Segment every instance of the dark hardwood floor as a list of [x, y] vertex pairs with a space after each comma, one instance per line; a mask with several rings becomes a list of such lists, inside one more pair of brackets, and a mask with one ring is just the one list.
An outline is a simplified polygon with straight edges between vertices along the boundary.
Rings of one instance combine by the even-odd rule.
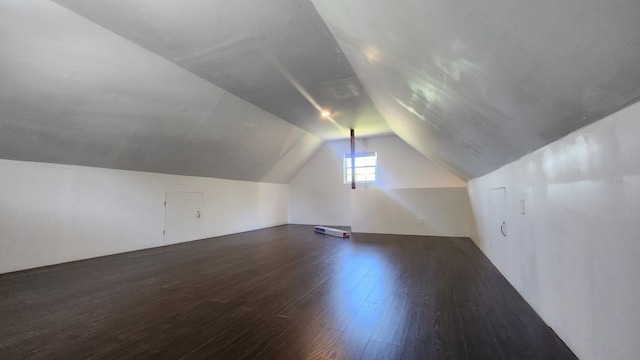
[[368, 359], [575, 359], [571, 352], [541, 320], [469, 239], [386, 235], [354, 234], [351, 240], [315, 234], [311, 227], [291, 225], [7, 274], [0, 275], [0, 359]]

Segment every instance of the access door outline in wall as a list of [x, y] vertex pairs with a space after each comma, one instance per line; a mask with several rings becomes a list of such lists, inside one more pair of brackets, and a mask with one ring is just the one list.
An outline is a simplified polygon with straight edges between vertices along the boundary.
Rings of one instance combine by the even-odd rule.
[[489, 216], [488, 233], [490, 258], [499, 269], [503, 270], [508, 262], [507, 256], [508, 252], [507, 231], [508, 231], [506, 219], [506, 187], [490, 189], [489, 194]]
[[165, 197], [165, 219], [164, 244], [172, 244], [200, 239], [202, 238], [202, 211], [204, 200], [204, 193], [200, 192], [189, 192], [167, 191]]

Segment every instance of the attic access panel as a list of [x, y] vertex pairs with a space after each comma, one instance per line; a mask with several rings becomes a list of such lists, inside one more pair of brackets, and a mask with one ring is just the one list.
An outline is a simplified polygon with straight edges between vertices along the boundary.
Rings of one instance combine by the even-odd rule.
[[202, 217], [204, 201], [204, 193], [200, 192], [185, 192], [167, 191], [165, 199], [165, 219], [164, 242], [166, 245], [189, 241], [197, 240], [202, 238]]

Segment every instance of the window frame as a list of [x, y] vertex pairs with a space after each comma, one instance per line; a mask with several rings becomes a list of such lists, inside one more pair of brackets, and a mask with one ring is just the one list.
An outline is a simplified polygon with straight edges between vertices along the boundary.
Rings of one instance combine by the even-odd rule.
[[[364, 152], [360, 153], [355, 153], [356, 163], [355, 169], [356, 171], [356, 183], [366, 184], [367, 183], [371, 184], [376, 183], [377, 179], [377, 152]], [[343, 155], [343, 180], [344, 184], [349, 184], [353, 181], [348, 177], [351, 170], [351, 166], [350, 162], [351, 158], [351, 153]], [[358, 174], [358, 169], [373, 169], [373, 171], [368, 173], [369, 174], [373, 173], [373, 179], [366, 180], [358, 180], [358, 175], [362, 175], [362, 174]], [[373, 158], [373, 162], [372, 166], [371, 163], [358, 166], [357, 158], [366, 158]], [[363, 174], [367, 176], [367, 173]]]

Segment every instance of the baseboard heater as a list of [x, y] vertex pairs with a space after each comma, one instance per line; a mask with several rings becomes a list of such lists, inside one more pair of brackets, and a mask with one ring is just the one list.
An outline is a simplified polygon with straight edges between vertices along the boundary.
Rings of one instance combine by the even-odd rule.
[[314, 232], [329, 235], [338, 237], [343, 238], [349, 238], [349, 234], [347, 231], [321, 226], [315, 226], [314, 231]]

